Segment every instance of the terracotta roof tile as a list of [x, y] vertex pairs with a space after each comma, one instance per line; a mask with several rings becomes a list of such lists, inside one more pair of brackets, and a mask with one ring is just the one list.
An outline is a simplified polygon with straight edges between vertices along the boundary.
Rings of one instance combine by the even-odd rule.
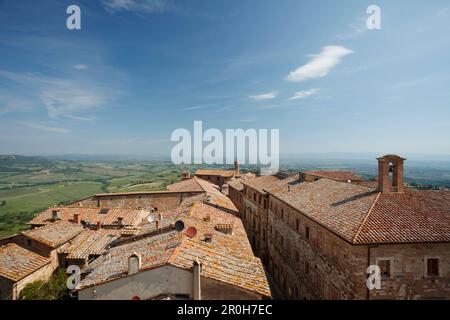
[[427, 242], [450, 242], [450, 191], [428, 191], [408, 190], [404, 193], [382, 193], [369, 214], [354, 242], [359, 244], [378, 243], [404, 243]]
[[65, 243], [83, 231], [83, 227], [79, 225], [72, 223], [64, 221], [60, 221], [54, 223], [32, 229], [28, 231], [23, 232], [23, 235], [27, 237], [35, 240], [45, 244], [53, 248], [59, 247], [61, 245]]
[[13, 243], [11, 243], [0, 247], [0, 275], [13, 281], [16, 282], [37, 270], [50, 263], [50, 259], [41, 256], [35, 253], [21, 247]]
[[305, 173], [313, 175], [319, 177], [326, 178], [339, 181], [346, 182], [350, 181], [355, 182], [363, 181], [363, 178], [357, 175], [351, 171], [337, 170], [318, 170], [316, 171], [306, 171]]
[[101, 255], [110, 243], [111, 243], [118, 238], [119, 234], [118, 230], [108, 230], [103, 229], [99, 230], [84, 230], [73, 239], [69, 241], [68, 245], [58, 250], [59, 253], [67, 254], [67, 259], [87, 259], [91, 255]]
[[[187, 269], [191, 268], [195, 260], [199, 259], [203, 263], [202, 276], [233, 285], [267, 296], [271, 296], [264, 269], [260, 260], [254, 256], [241, 220], [235, 216], [201, 203], [196, 203], [186, 212], [182, 213], [179, 217], [185, 224], [185, 230], [193, 225], [197, 230], [197, 235], [192, 238], [187, 237], [184, 231], [179, 233], [174, 231], [154, 236], [110, 249], [110, 254], [98, 259], [87, 267], [93, 271], [82, 281], [78, 289], [125, 276], [127, 271], [127, 259], [134, 251], [143, 256], [142, 266], [143, 270], [157, 267], [163, 265], [168, 264]], [[233, 234], [226, 234], [214, 229], [219, 224], [233, 225]], [[204, 235], [209, 233], [212, 237], [210, 242], [204, 242]]]
[[297, 184], [291, 187], [290, 191], [286, 190], [273, 194], [278, 198], [289, 204], [311, 219], [324, 226], [345, 239], [351, 243], [365, 217], [377, 197], [377, 192], [372, 188], [327, 179], [323, 178], [314, 182], [305, 182]]
[[[67, 207], [61, 207], [57, 209], [60, 220], [73, 222], [74, 214], [80, 214], [80, 219], [94, 225], [99, 222], [104, 226], [111, 226], [118, 225], [118, 217], [123, 218], [123, 225], [137, 225], [150, 214], [147, 210], [141, 209], [115, 208], [94, 208], [74, 206], [69, 206]], [[37, 216], [28, 223], [32, 225], [44, 225], [53, 223], [52, 216], [52, 207]]]
[[212, 169], [198, 169], [195, 173], [196, 177], [198, 175], [209, 175], [214, 176], [233, 177], [235, 174], [235, 170], [230, 170]]

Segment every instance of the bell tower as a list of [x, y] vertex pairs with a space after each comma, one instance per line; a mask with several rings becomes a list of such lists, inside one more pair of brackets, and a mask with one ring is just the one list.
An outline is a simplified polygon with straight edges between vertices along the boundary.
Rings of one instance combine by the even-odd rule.
[[394, 192], [400, 193], [404, 191], [403, 170], [403, 163], [406, 159], [396, 155], [386, 155], [377, 159], [378, 161], [378, 187], [379, 191], [383, 193]]

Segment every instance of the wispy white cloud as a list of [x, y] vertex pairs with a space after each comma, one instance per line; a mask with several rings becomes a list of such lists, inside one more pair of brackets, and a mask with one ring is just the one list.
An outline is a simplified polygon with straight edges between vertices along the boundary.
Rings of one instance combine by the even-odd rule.
[[352, 53], [353, 51], [344, 47], [340, 46], [325, 46], [322, 50], [318, 55], [313, 55], [313, 58], [306, 64], [289, 73], [285, 80], [296, 82], [311, 79], [321, 78], [327, 75], [330, 71], [332, 69], [341, 62], [342, 58]]
[[361, 16], [349, 25], [350, 30], [345, 33], [339, 34], [335, 36], [336, 39], [343, 40], [353, 39], [361, 36], [367, 32], [368, 30], [366, 22], [367, 20], [367, 16]]
[[65, 128], [53, 126], [46, 123], [38, 122], [40, 123], [28, 122], [21, 122], [20, 124], [22, 125], [33, 129], [45, 131], [53, 133], [61, 134], [65, 134], [69, 132], [70, 130]]
[[256, 101], [268, 100], [276, 98], [278, 92], [274, 91], [275, 92], [270, 92], [262, 94], [256, 95], [250, 95], [249, 98]]
[[74, 66], [75, 69], [80, 70], [84, 70], [88, 68], [89, 67], [85, 64], [78, 64]]
[[306, 98], [313, 95], [318, 92], [318, 90], [317, 88], [313, 88], [313, 89], [302, 91], [297, 92], [290, 98], [287, 100], [290, 101], [297, 100]]
[[44, 105], [47, 111], [49, 117], [55, 119], [61, 117], [72, 117], [72, 119], [85, 120], [87, 118], [78, 116], [77, 113], [101, 107], [115, 97], [117, 97], [117, 92], [113, 89], [91, 81], [79, 81], [63, 78], [55, 78], [39, 74], [27, 73], [18, 73], [0, 70], [0, 77], [6, 78], [27, 91], [38, 101]]
[[26, 112], [31, 111], [35, 108], [34, 103], [25, 99], [11, 98], [7, 96], [4, 95], [0, 95], [0, 108], [0, 115], [1, 115], [13, 112]]
[[213, 105], [210, 104], [205, 104], [207, 105], [198, 105], [182, 108], [179, 110], [184, 111], [190, 111], [204, 109], [209, 107]]
[[113, 12], [116, 11], [129, 11], [151, 13], [163, 13], [169, 11], [173, 8], [173, 4], [166, 0], [100, 0], [106, 10]]

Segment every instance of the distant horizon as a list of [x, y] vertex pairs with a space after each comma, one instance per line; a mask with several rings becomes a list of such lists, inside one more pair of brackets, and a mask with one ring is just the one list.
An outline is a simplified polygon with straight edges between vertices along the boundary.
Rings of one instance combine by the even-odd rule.
[[[296, 160], [371, 160], [376, 161], [376, 158], [390, 153], [360, 152], [305, 152], [296, 154], [292, 153], [287, 155], [280, 154], [280, 159], [282, 162]], [[156, 160], [171, 161], [170, 156], [155, 155], [149, 154], [122, 154], [118, 153], [114, 154], [77, 153], [57, 154], [59, 153], [47, 154], [35, 154], [2, 153], [0, 157], [9, 156], [37, 157], [50, 158], [102, 158], [105, 160], [114, 160], [114, 158], [120, 158], [132, 160]], [[417, 161], [450, 161], [450, 154], [439, 154], [417, 153], [393, 153], [403, 157], [404, 157], [408, 160]], [[202, 164], [191, 164], [193, 166], [200, 165]], [[215, 165], [222, 165], [220, 164], [212, 164]]]

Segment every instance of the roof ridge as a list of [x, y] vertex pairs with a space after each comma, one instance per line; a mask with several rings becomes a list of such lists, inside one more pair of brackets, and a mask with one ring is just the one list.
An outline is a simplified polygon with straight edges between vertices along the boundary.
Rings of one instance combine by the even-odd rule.
[[355, 235], [352, 240], [352, 244], [356, 244], [356, 241], [359, 236], [361, 232], [363, 227], [368, 219], [374, 207], [378, 201], [379, 197], [380, 199], [381, 192], [378, 192], [377, 196], [369, 209], [365, 217], [358, 228], [358, 229]]

